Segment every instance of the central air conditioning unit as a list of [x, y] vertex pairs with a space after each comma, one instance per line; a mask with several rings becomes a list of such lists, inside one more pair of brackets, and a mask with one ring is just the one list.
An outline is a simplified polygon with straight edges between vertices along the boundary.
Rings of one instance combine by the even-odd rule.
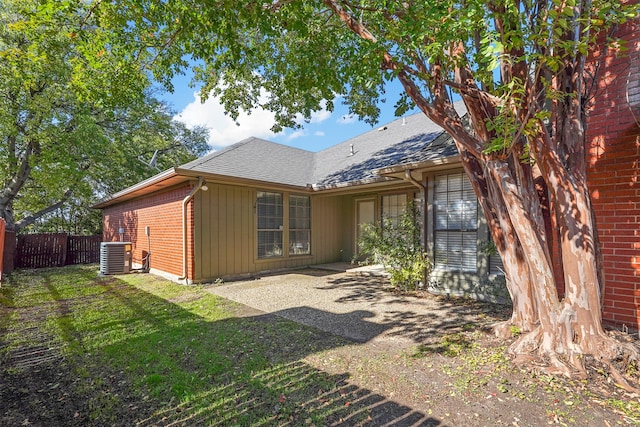
[[132, 268], [132, 246], [131, 242], [102, 242], [100, 249], [100, 274], [103, 275], [120, 274], [129, 273]]

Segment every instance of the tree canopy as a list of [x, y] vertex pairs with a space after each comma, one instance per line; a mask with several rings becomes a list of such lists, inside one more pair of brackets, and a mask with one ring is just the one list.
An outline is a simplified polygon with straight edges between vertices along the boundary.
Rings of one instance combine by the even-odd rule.
[[[611, 0], [284, 0], [269, 1], [229, 0], [146, 0], [17, 2], [3, 0], [0, 74], [5, 83], [1, 95], [0, 128], [2, 161], [8, 165], [0, 198], [0, 214], [18, 229], [75, 194], [115, 182], [125, 183], [152, 149], [165, 149], [184, 137], [194, 141], [186, 151], [201, 148], [195, 135], [170, 123], [148, 92], [151, 76], [171, 90], [171, 78], [189, 66], [202, 86], [202, 97], [217, 95], [232, 118], [241, 110], [266, 109], [275, 112], [274, 130], [297, 126], [297, 120], [324, 108], [332, 110], [337, 99], [366, 121], [375, 122], [384, 103], [393, 102], [398, 115], [415, 106], [452, 136], [504, 264], [507, 285], [514, 304], [511, 320], [495, 329], [503, 337], [513, 325], [525, 332], [508, 349], [518, 361], [541, 360], [550, 372], [585, 376], [584, 355], [593, 355], [609, 364], [621, 385], [629, 386], [612, 366], [623, 354], [638, 359], [638, 350], [613, 340], [603, 329], [601, 315], [602, 274], [597, 231], [586, 177], [585, 130], [594, 83], [605, 65], [589, 54], [597, 43], [616, 44], [615, 29], [629, 19], [638, 19], [638, 2]], [[453, 96], [462, 98], [468, 112], [465, 121], [453, 107]], [[402, 83], [403, 93], [387, 93], [389, 81], [396, 79]]]
[[3, 185], [0, 191], [0, 216], [6, 220], [10, 229], [21, 230], [32, 224], [41, 226], [54, 216], [59, 218], [74, 205], [74, 218], [91, 216], [89, 207], [98, 198], [156, 173], [158, 169], [145, 165], [158, 149], [157, 168], [165, 168], [190, 160], [207, 151], [205, 129], [188, 130], [183, 124], [172, 121], [171, 111], [153, 96], [150, 89], [152, 82], [144, 68], [145, 55], [121, 54], [117, 40], [101, 29], [98, 16], [93, 13], [94, 5], [79, 1], [44, 2], [2, 0], [0, 11], [0, 78], [3, 82], [0, 92], [0, 162], [4, 165], [0, 177]]
[[[491, 230], [491, 235], [502, 258], [514, 309], [510, 322], [495, 329], [498, 334], [507, 335], [512, 324], [525, 332], [509, 349], [519, 362], [539, 358], [552, 372], [585, 376], [583, 356], [588, 353], [611, 363], [625, 353], [637, 359], [638, 351], [613, 341], [603, 330], [601, 322], [601, 261], [586, 175], [585, 154], [586, 114], [591, 101], [592, 89], [602, 65], [588, 54], [599, 41], [615, 42], [615, 27], [638, 16], [637, 3], [612, 0], [361, 0], [191, 1], [119, 0], [100, 5], [101, 16], [108, 17], [109, 28], [132, 53], [142, 45], [153, 58], [151, 68], [156, 79], [168, 84], [174, 75], [194, 63], [195, 78], [204, 84], [201, 96], [218, 95], [228, 112], [235, 117], [240, 109], [264, 108], [276, 112], [275, 130], [296, 124], [296, 117], [310, 118], [312, 112], [325, 107], [331, 111], [338, 96], [359, 116], [374, 123], [384, 102], [393, 102], [398, 115], [414, 105], [452, 136]], [[456, 95], [466, 104], [468, 121], [459, 116], [451, 103]], [[405, 91], [399, 94], [387, 94], [388, 82], [397, 78]], [[555, 264], [552, 256], [559, 256], [562, 261]]]

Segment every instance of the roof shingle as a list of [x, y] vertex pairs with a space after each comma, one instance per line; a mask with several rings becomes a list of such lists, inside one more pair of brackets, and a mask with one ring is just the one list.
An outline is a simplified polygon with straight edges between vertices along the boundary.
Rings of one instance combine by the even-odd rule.
[[[381, 168], [443, 157], [449, 157], [457, 154], [456, 147], [440, 127], [428, 119], [421, 112], [391, 122], [381, 127], [315, 153], [252, 137], [181, 166], [177, 170], [185, 170], [295, 186], [306, 186], [311, 185], [317, 188], [344, 185], [375, 179], [384, 179], [375, 175], [374, 171]], [[454, 107], [463, 113], [464, 105], [459, 101]]]
[[[96, 205], [101, 208], [138, 196], [152, 188], [175, 183], [181, 178], [200, 175], [214, 175], [260, 182], [318, 189], [350, 186], [371, 182], [387, 180], [392, 178], [376, 175], [376, 170], [393, 167], [403, 167], [426, 161], [457, 156], [457, 150], [451, 138], [437, 125], [428, 119], [420, 112], [397, 120], [316, 153], [252, 137], [178, 167], [168, 170], [113, 195]], [[453, 104], [460, 115], [464, 114], [464, 104], [460, 101]]]

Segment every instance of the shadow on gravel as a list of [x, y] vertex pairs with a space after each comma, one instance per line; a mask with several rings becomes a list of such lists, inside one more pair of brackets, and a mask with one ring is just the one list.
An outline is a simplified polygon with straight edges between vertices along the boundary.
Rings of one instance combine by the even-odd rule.
[[[345, 304], [363, 302], [377, 307], [376, 310], [384, 316], [379, 326], [383, 329], [378, 333], [385, 331], [387, 336], [408, 338], [419, 344], [437, 341], [442, 337], [454, 333], [488, 329], [491, 324], [506, 320], [511, 316], [511, 307], [461, 298], [448, 298], [422, 292], [419, 298], [398, 294], [385, 287], [385, 283], [378, 277], [347, 276], [329, 280], [327, 285], [316, 287], [321, 290], [348, 290], [348, 294], [339, 298], [334, 302]], [[397, 309], [397, 307], [410, 307], [407, 309]], [[420, 310], [412, 310], [412, 306]]]
[[[77, 278], [79, 292], [61, 289], [45, 275], [32, 281], [30, 292], [41, 292], [48, 301], [34, 306], [10, 308], [11, 316], [0, 310], [0, 320], [7, 328], [0, 339], [6, 347], [0, 365], [0, 425], [64, 425], [68, 426], [107, 425], [171, 426], [283, 425], [380, 426], [440, 426], [441, 421], [349, 382], [349, 373], [330, 374], [301, 361], [310, 354], [352, 344], [352, 342], [314, 328], [308, 328], [270, 314], [215, 320], [208, 320], [179, 305], [140, 290], [116, 278]], [[41, 360], [37, 367], [16, 364], [16, 359], [29, 345], [30, 339], [42, 339], [45, 332], [54, 344], [67, 350], [56, 351], [56, 359]], [[341, 321], [336, 316], [301, 306], [296, 315], [329, 316], [329, 321]], [[384, 331], [385, 325], [366, 325], [372, 337]], [[368, 312], [353, 312], [353, 320], [365, 322]], [[187, 300], [187, 304], [203, 304], [200, 300]], [[32, 271], [30, 275], [55, 274]], [[72, 273], [67, 283], [76, 281]]]
[[356, 310], [348, 313], [340, 314], [333, 313], [311, 307], [303, 306], [276, 311], [273, 314], [304, 324], [308, 326], [317, 327], [321, 325], [323, 330], [357, 342], [364, 343], [369, 341], [378, 336], [389, 329], [390, 325], [371, 322], [364, 320], [375, 316], [372, 312], [364, 310]]

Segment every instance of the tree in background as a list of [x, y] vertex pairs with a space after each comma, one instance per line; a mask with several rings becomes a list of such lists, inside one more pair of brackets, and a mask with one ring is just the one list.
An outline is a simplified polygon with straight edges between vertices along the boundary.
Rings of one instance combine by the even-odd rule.
[[[31, 1], [1, 0], [0, 5], [0, 109], [0, 161], [4, 166], [0, 172], [0, 216], [6, 220], [8, 230], [21, 231], [30, 226], [35, 230], [95, 232], [98, 214], [89, 208], [97, 199], [172, 166], [194, 159], [208, 150], [205, 129], [188, 130], [183, 124], [172, 121], [172, 112], [150, 94], [151, 82], [144, 69], [145, 53], [143, 48], [122, 55], [116, 40], [109, 40], [88, 3], [80, 1]], [[157, 156], [157, 165], [147, 165], [155, 152]]]
[[[155, 52], [154, 74], [165, 83], [193, 61], [197, 79], [204, 83], [202, 95], [218, 95], [231, 115], [260, 106], [276, 113], [275, 130], [294, 125], [300, 115], [309, 119], [312, 112], [325, 107], [330, 110], [339, 95], [355, 114], [373, 123], [378, 118], [380, 103], [387, 102], [387, 83], [397, 78], [404, 88], [395, 105], [398, 116], [414, 105], [454, 138], [460, 157], [489, 224], [492, 237], [503, 260], [514, 312], [509, 322], [495, 330], [505, 337], [513, 326], [525, 331], [509, 349], [519, 362], [542, 361], [550, 372], [585, 377], [585, 354], [610, 363], [628, 354], [637, 359], [637, 351], [608, 337], [601, 324], [601, 263], [585, 168], [585, 121], [592, 79], [597, 77], [598, 68], [587, 61], [598, 36], [615, 36], [615, 27], [628, 19], [638, 19], [637, 7], [615, 0], [360, 0], [200, 1], [180, 0], [164, 3], [148, 0], [119, 0], [100, 5], [114, 32], [121, 27], [122, 42], [132, 48], [142, 45]], [[460, 96], [467, 107], [469, 125], [454, 111], [452, 96]], [[558, 297], [557, 277], [564, 282], [564, 297]], [[551, 262], [554, 251], [562, 257], [561, 265]], [[612, 371], [623, 385], [627, 384], [611, 364]]]

